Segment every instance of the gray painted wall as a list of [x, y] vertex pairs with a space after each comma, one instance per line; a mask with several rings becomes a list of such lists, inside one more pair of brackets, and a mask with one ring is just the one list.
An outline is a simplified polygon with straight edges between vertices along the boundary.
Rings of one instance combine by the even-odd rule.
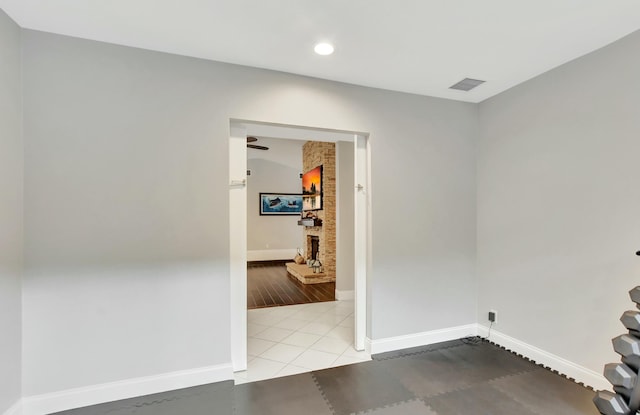
[[[297, 224], [300, 216], [259, 216], [259, 192], [301, 193], [301, 180], [299, 175], [302, 171], [302, 146], [305, 141], [299, 140], [267, 139], [262, 138], [257, 144], [269, 147], [269, 151], [255, 150], [248, 149], [247, 167], [253, 172], [247, 179], [247, 247], [249, 251], [253, 251], [304, 248], [302, 228]], [[286, 257], [270, 259], [294, 259]]]
[[23, 250], [23, 149], [22, 126], [21, 29], [0, 9], [0, 204], [0, 369], [0, 414], [18, 401], [21, 396], [21, 289]]
[[29, 31], [24, 31], [26, 176], [25, 200], [27, 269], [24, 288], [24, 393], [31, 395], [129, 378], [229, 362], [228, 134], [230, 117], [371, 133], [373, 231], [370, 310], [374, 318], [368, 336], [379, 339], [476, 322], [475, 245], [475, 139], [478, 108], [470, 104], [385, 91]]
[[640, 248], [640, 195], [638, 184], [640, 173], [640, 118], [638, 114], [640, 59], [640, 33], [635, 33], [607, 47], [560, 67], [480, 104], [481, 133], [478, 161], [478, 234], [479, 322], [486, 325], [486, 312], [492, 308], [499, 311], [496, 330], [600, 373], [604, 364], [618, 360], [611, 347], [610, 339], [625, 330], [618, 320], [624, 310], [633, 308], [626, 291], [638, 284], [640, 261], [633, 253]]

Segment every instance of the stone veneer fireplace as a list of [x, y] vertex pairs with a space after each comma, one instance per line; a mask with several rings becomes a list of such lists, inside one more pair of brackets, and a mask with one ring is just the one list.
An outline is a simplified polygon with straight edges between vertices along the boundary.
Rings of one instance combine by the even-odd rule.
[[[317, 218], [322, 220], [321, 226], [302, 226], [305, 259], [312, 259], [311, 255], [317, 252], [317, 258], [321, 262], [323, 271], [319, 275], [305, 265], [287, 264], [288, 271], [303, 283], [308, 284], [324, 282], [334, 282], [336, 278], [336, 158], [335, 143], [307, 141], [303, 147], [303, 172], [307, 172], [319, 166], [323, 166], [322, 179], [322, 209], [313, 211]], [[317, 241], [317, 251], [315, 247]]]
[[313, 211], [322, 222], [321, 226], [303, 227], [305, 245], [305, 257], [310, 259], [312, 252], [311, 237], [318, 237], [318, 258], [321, 262], [325, 275], [329, 281], [335, 281], [336, 272], [336, 160], [335, 143], [309, 141], [303, 145], [303, 172], [307, 172], [316, 167], [322, 166], [322, 210]]

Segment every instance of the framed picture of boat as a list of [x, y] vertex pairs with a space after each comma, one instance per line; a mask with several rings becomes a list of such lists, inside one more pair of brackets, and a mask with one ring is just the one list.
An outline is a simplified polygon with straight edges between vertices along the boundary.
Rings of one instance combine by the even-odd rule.
[[323, 167], [321, 166], [316, 167], [303, 174], [302, 178], [303, 208], [304, 211], [315, 210], [322, 210], [322, 185]]
[[259, 193], [260, 203], [259, 202], [260, 210], [259, 214], [263, 216], [268, 215], [292, 215], [299, 216], [302, 211], [302, 206], [303, 202], [301, 194], [283, 193]]

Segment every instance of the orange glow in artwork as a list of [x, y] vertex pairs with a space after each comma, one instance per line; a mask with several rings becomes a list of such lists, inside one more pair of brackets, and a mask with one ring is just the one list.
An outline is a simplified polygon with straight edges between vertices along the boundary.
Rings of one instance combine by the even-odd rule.
[[303, 185], [302, 193], [307, 195], [314, 194], [320, 194], [322, 189], [321, 184], [322, 166], [318, 166], [303, 175], [302, 180], [302, 187]]

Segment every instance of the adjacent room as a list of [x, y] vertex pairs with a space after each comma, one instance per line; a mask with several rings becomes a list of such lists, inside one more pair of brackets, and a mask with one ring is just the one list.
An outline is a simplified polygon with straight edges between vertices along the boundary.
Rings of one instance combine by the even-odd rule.
[[[335, 300], [337, 251], [336, 242], [336, 192], [338, 181], [336, 174], [336, 143], [326, 143], [295, 140], [260, 138], [258, 145], [258, 137], [248, 137], [247, 189], [248, 309], [329, 301]], [[316, 182], [308, 185], [305, 193], [305, 182], [313, 178]], [[354, 279], [352, 273], [343, 277]]]
[[247, 141], [247, 309], [247, 369], [234, 374], [236, 384], [301, 373], [370, 360], [370, 354], [363, 350], [358, 351], [355, 343], [354, 240], [354, 143], [345, 141], [325, 142], [248, 136]]
[[640, 191], [638, 92], [640, 88], [640, 1], [544, 0], [533, 2], [484, 1], [319, 2], [245, 1], [120, 2], [0, 0], [0, 415], [178, 414], [299, 414], [452, 415], [474, 413], [541, 415], [634, 414], [640, 406], [640, 287]]

